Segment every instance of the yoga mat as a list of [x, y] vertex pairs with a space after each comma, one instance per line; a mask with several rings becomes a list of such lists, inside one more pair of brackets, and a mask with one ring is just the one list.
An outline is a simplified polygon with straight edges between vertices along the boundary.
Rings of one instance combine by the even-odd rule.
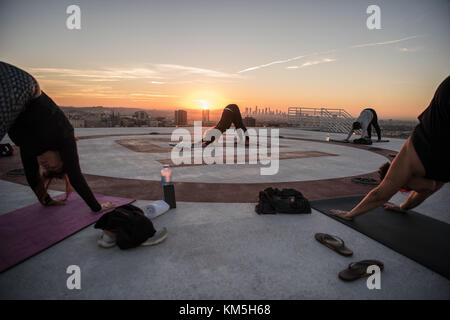
[[[402, 213], [385, 210], [382, 206], [356, 218], [352, 222], [333, 216], [329, 216], [377, 241], [399, 253], [450, 279], [450, 225], [446, 223], [412, 211], [406, 213]], [[331, 209], [350, 210], [362, 200], [363, 196], [348, 197], [320, 200], [311, 201], [311, 207], [327, 215]]]
[[[345, 141], [344, 139], [331, 139], [329, 140], [333, 142], [337, 142], [346, 143], [353, 142], [353, 140], [349, 141]], [[372, 140], [373, 143], [380, 143], [387, 142], [391, 141], [387, 139], [383, 139], [379, 141], [377, 140]]]
[[[59, 206], [51, 206], [45, 207], [38, 203], [19, 209], [15, 211], [0, 215], [0, 273], [49, 247], [97, 221], [104, 214], [114, 209], [112, 209], [99, 213], [93, 213], [77, 193], [71, 193], [65, 205]], [[99, 203], [107, 202], [111, 202], [119, 206], [135, 201], [131, 199], [113, 197], [96, 194], [95, 196]]]

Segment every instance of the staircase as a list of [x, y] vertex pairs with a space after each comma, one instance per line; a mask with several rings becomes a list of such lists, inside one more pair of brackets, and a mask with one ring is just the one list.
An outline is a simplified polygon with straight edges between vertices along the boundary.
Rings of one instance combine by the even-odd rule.
[[351, 128], [352, 123], [354, 119], [346, 110], [335, 108], [313, 108], [293, 107], [289, 107], [288, 112], [288, 120], [291, 125], [302, 129], [336, 133], [347, 133]]

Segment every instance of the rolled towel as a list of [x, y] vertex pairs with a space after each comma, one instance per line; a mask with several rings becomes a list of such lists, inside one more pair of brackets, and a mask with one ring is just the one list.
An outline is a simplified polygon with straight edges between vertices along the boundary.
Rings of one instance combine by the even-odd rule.
[[146, 216], [150, 219], [156, 218], [157, 217], [168, 211], [170, 208], [169, 204], [162, 200], [158, 200], [152, 202], [144, 207], [144, 211]]

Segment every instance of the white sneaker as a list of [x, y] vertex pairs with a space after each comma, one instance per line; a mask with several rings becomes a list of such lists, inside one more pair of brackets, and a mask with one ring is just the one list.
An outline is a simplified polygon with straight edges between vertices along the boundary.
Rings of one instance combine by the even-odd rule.
[[140, 245], [145, 246], [150, 246], [159, 244], [164, 241], [167, 237], [168, 235], [168, 231], [166, 227], [165, 227], [160, 230], [156, 232], [153, 236], [148, 239], [143, 243]]
[[102, 232], [102, 233], [99, 239], [98, 238], [97, 244], [101, 247], [106, 248], [110, 248], [116, 245], [116, 237], [115, 235], [111, 235], [104, 232]]

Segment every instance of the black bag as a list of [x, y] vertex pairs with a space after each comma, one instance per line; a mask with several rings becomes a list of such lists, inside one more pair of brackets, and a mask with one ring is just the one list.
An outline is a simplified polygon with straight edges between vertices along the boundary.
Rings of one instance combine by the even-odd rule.
[[372, 140], [368, 138], [361, 138], [353, 140], [353, 143], [357, 144], [368, 145], [372, 145]]
[[302, 195], [302, 193], [294, 189], [283, 189], [280, 191], [279, 189], [268, 188], [259, 193], [259, 201], [254, 210], [259, 214], [274, 214], [279, 213], [294, 214], [298, 214], [311, 213], [311, 209], [309, 201]]
[[13, 146], [12, 148], [11, 144], [7, 143], [8, 144], [0, 144], [0, 156], [12, 156], [13, 154]]
[[110, 212], [103, 215], [96, 223], [94, 227], [97, 229], [101, 229], [110, 231], [116, 234], [116, 242], [120, 249], [126, 249], [136, 247], [154, 235], [156, 231], [151, 221], [146, 217], [141, 209], [133, 205], [130, 204], [121, 206]]

